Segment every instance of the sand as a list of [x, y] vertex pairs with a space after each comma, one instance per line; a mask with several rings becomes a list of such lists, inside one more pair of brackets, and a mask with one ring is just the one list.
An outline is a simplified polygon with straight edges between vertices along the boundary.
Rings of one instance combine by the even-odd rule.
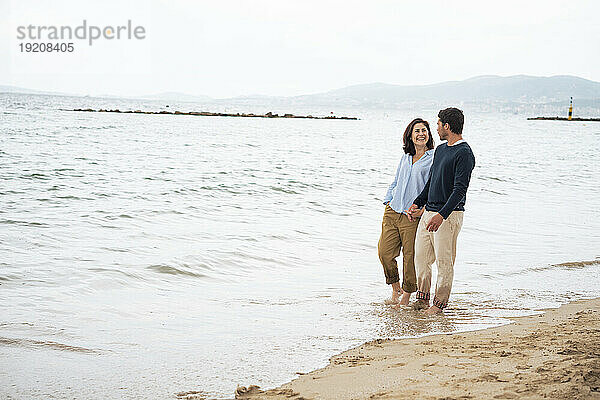
[[490, 399], [600, 399], [600, 298], [571, 303], [536, 316], [515, 318], [513, 324], [472, 332], [430, 336], [414, 339], [372, 341], [332, 357], [328, 366], [301, 376], [275, 389], [263, 391], [258, 386], [238, 387], [235, 399], [337, 399]]

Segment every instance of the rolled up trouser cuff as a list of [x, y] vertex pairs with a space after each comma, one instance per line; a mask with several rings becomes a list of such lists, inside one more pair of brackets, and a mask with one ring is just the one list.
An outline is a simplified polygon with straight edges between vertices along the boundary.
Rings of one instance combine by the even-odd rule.
[[416, 291], [417, 290], [416, 285], [410, 285], [403, 283], [402, 286], [403, 291], [407, 293], [412, 293]]
[[386, 277], [386, 284], [391, 284], [399, 282], [399, 275], [395, 275], [397, 276]]
[[439, 308], [439, 309], [443, 309], [447, 307], [447, 301], [442, 301], [436, 297], [434, 297], [433, 304], [435, 306]]
[[417, 291], [416, 294], [416, 299], [419, 300], [429, 301], [430, 299], [430, 293], [426, 293], [422, 291]]

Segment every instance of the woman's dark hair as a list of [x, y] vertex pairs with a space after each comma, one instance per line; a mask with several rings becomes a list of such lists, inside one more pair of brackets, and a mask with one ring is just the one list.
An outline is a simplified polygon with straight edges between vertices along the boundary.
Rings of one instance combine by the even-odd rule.
[[463, 127], [464, 123], [464, 114], [460, 109], [451, 107], [440, 111], [439, 112], [438, 116], [442, 124], [442, 125], [448, 123], [451, 131], [458, 135], [462, 134]]
[[424, 124], [428, 132], [428, 140], [426, 146], [428, 150], [434, 148], [434, 143], [430, 128], [428, 122], [420, 118], [417, 118], [410, 122], [405, 131], [403, 137], [403, 142], [404, 144], [403, 149], [407, 154], [414, 155], [416, 154], [416, 150], [412, 139], [412, 135], [413, 129], [416, 124], [420, 123]]

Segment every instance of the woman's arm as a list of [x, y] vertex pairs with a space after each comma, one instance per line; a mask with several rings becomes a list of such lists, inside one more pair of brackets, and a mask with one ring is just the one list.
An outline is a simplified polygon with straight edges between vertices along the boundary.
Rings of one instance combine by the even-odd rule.
[[394, 180], [389, 186], [386, 194], [384, 198], [383, 203], [386, 204], [390, 202], [392, 200], [393, 196], [393, 192], [397, 184], [397, 182], [399, 175], [402, 163], [403, 162], [400, 162], [397, 168]]

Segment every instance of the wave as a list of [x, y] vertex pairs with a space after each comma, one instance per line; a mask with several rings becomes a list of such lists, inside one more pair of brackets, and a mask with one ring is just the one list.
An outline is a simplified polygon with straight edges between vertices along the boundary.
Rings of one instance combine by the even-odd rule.
[[174, 275], [178, 275], [191, 277], [198, 278], [208, 277], [208, 275], [203, 274], [186, 270], [179, 268], [162, 264], [157, 265], [151, 265], [146, 268], [162, 274]]
[[592, 265], [600, 265], [600, 260], [594, 260], [592, 261], [585, 261], [569, 262], [557, 264], [555, 264], [549, 267], [553, 267], [574, 268], [581, 268]]
[[0, 219], [0, 224], [6, 224], [17, 225], [35, 227], [50, 227], [50, 225], [45, 223], [36, 222], [22, 221], [16, 220], [2, 219], [1, 221]]
[[600, 260], [594, 260], [590, 261], [580, 261], [568, 262], [543, 266], [531, 267], [522, 272], [537, 272], [549, 270], [554, 269], [579, 269], [595, 265], [600, 265]]
[[270, 185], [270, 189], [288, 194], [299, 194], [299, 193], [293, 190], [289, 189], [285, 189], [281, 187], [271, 186]]
[[42, 173], [32, 173], [28, 174], [23, 174], [18, 177], [19, 178], [23, 179], [42, 180], [48, 180], [51, 178], [47, 175]]
[[74, 352], [79, 353], [96, 354], [101, 353], [97, 350], [55, 342], [51, 341], [42, 341], [29, 339], [13, 338], [0, 337], [0, 345], [23, 347], [43, 348], [47, 348], [55, 350]]
[[541, 272], [554, 269], [580, 269], [592, 266], [600, 266], [600, 259], [596, 259], [596, 260], [567, 262], [563, 263], [547, 265], [539, 266], [534, 266], [515, 272], [494, 273], [493, 275], [481, 275], [484, 277], [492, 279], [499, 275], [504, 276], [509, 276], [517, 274], [525, 274], [533, 272]]

